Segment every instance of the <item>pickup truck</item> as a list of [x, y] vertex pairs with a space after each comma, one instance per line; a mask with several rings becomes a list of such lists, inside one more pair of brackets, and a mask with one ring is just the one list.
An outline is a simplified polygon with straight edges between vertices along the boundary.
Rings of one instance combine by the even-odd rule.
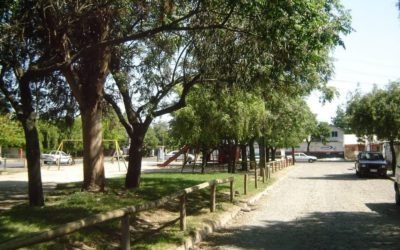
[[63, 164], [73, 165], [73, 160], [71, 156], [71, 155], [64, 153], [66, 152], [60, 151], [52, 151], [47, 154], [42, 154], [42, 158], [44, 163], [47, 164], [59, 164], [57, 163]]

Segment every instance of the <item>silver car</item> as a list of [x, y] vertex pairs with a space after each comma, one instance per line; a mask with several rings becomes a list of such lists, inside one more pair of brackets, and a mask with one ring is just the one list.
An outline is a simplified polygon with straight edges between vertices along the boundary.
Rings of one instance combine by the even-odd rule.
[[47, 154], [42, 154], [42, 158], [44, 163], [47, 164], [59, 164], [57, 163], [63, 164], [73, 165], [73, 160], [71, 156], [71, 155], [64, 153], [66, 152], [60, 151], [55, 151], [52, 151]]

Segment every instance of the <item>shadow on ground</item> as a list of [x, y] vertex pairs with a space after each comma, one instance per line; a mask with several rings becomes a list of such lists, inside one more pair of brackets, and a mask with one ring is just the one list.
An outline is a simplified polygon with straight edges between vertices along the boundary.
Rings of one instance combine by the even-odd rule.
[[280, 221], [263, 221], [261, 226], [252, 226], [229, 229], [225, 229], [208, 238], [206, 243], [202, 243], [203, 247], [209, 249], [224, 249], [224, 246], [228, 246], [243, 249], [399, 249], [400, 245], [400, 210], [395, 204], [387, 203], [365, 205], [373, 211], [370, 213], [345, 212], [323, 213], [313, 213], [303, 218], [293, 221], [284, 222]]
[[332, 180], [351, 181], [364, 181], [370, 179], [387, 179], [387, 177], [384, 177], [376, 175], [370, 175], [360, 178], [362, 177], [357, 177], [355, 173], [345, 173], [341, 174], [331, 174], [322, 176], [310, 177], [301, 177], [297, 179], [310, 180]]

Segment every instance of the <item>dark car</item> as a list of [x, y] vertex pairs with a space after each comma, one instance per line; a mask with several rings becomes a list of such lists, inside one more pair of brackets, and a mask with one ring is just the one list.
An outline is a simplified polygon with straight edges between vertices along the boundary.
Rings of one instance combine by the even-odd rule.
[[361, 177], [368, 174], [377, 174], [381, 176], [386, 176], [387, 174], [387, 164], [381, 152], [375, 152], [363, 151], [365, 152], [360, 152], [357, 157], [357, 159], [355, 163], [355, 167], [357, 176]]

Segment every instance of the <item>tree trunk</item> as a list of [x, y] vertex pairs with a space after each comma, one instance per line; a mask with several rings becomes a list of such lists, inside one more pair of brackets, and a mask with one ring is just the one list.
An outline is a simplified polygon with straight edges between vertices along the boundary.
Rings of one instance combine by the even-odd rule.
[[276, 149], [277, 148], [271, 147], [271, 155], [272, 161], [275, 161], [276, 157]]
[[291, 148], [292, 150], [291, 149], [292, 153], [292, 160], [294, 166], [295, 164], [295, 152], [294, 147]]
[[395, 174], [397, 162], [395, 150], [394, 145], [394, 140], [390, 140], [389, 145], [390, 143], [390, 147], [392, 158], [392, 164], [391, 168], [392, 166], [393, 175]]
[[241, 156], [242, 162], [241, 167], [242, 165], [242, 171], [248, 171], [247, 156], [247, 145], [243, 144], [245, 145], [241, 145]]
[[260, 160], [259, 164], [260, 168], [264, 168], [265, 166], [266, 159], [265, 148], [265, 137], [263, 136], [258, 140], [259, 148], [259, 152]]
[[249, 141], [249, 156], [251, 164], [250, 163], [250, 168], [253, 169], [254, 167], [252, 163], [255, 163], [256, 161], [255, 153], [254, 144], [255, 139], [254, 138]]
[[40, 146], [38, 133], [36, 125], [36, 114], [33, 109], [32, 102], [32, 95], [29, 83], [29, 79], [24, 78], [19, 80], [19, 87], [21, 95], [22, 113], [24, 114], [19, 114], [18, 118], [21, 123], [23, 127], [25, 136], [26, 144], [26, 155], [28, 166], [28, 186], [29, 202], [31, 206], [44, 206], [44, 201], [43, 192], [41, 176], [40, 155]]
[[266, 146], [265, 148], [265, 152], [266, 162], [269, 162], [270, 160], [270, 147]]
[[[144, 153], [143, 150], [143, 144], [145, 135], [147, 131], [149, 125], [143, 124], [135, 124], [133, 132], [130, 138], [131, 142], [129, 150], [129, 159], [128, 170], [125, 181], [125, 188], [138, 188], [140, 185], [141, 170], [142, 162], [142, 158]], [[150, 120], [149, 124], [152, 122]]]
[[[29, 202], [31, 206], [44, 206], [44, 200], [42, 184], [41, 173], [40, 158], [40, 154], [39, 139], [37, 130], [34, 119], [28, 119], [23, 125], [25, 135], [26, 145], [26, 155], [28, 166], [28, 184]], [[35, 115], [34, 113], [31, 115]]]
[[306, 140], [307, 146], [307, 152], [310, 152], [310, 148], [311, 140], [310, 141]]
[[102, 114], [101, 103], [99, 99], [92, 102], [85, 102], [85, 105], [81, 105], [82, 130], [83, 138], [83, 163], [84, 177], [82, 189], [88, 191], [96, 192], [100, 191], [104, 191], [105, 184], [104, 161], [102, 137], [103, 137], [102, 126]]
[[202, 148], [202, 152], [203, 158], [202, 156], [201, 172], [203, 175], [205, 172], [205, 168], [207, 165], [208, 155], [208, 151], [206, 147], [204, 147]]

